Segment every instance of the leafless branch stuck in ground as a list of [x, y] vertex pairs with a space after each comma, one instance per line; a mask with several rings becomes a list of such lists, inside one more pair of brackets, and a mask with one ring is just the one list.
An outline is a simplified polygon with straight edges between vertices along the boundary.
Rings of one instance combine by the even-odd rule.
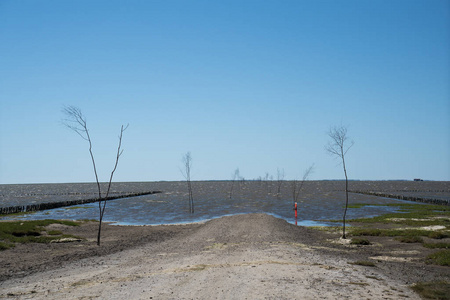
[[284, 180], [285, 174], [284, 169], [281, 169], [277, 168], [277, 195], [278, 197], [281, 193], [281, 187]]
[[124, 127], [123, 124], [121, 127], [115, 163], [114, 167], [110, 175], [108, 186], [105, 196], [103, 197], [101, 192], [101, 188], [99, 180], [95, 161], [92, 149], [92, 142], [87, 125], [86, 119], [79, 108], [72, 106], [68, 106], [63, 108], [62, 112], [66, 115], [66, 119], [63, 119], [63, 124], [70, 129], [77, 133], [82, 139], [86, 140], [89, 144], [89, 151], [93, 167], [97, 188], [98, 192], [99, 214], [99, 223], [97, 241], [97, 245], [100, 245], [101, 238], [101, 234], [102, 222], [105, 211], [106, 205], [106, 199], [108, 198], [110, 190], [113, 177], [118, 165], [119, 159], [123, 152], [122, 147], [121, 149], [123, 133], [128, 127], [128, 125]]
[[184, 168], [180, 170], [182, 174], [185, 178], [188, 186], [189, 204], [189, 209], [190, 213], [194, 213], [194, 202], [192, 188], [191, 176], [192, 162], [192, 157], [190, 152], [187, 152], [182, 158], [183, 166]]
[[345, 189], [346, 199], [344, 212], [343, 217], [343, 234], [342, 238], [346, 238], [345, 226], [346, 224], [346, 216], [348, 205], [348, 180], [346, 167], [345, 160], [345, 156], [349, 149], [354, 145], [354, 141], [348, 141], [347, 131], [346, 127], [341, 125], [334, 127], [329, 130], [328, 135], [331, 140], [325, 148], [326, 152], [333, 156], [340, 158], [342, 160], [342, 164], [345, 177]]
[[232, 196], [234, 187], [236, 179], [237, 180], [239, 180], [240, 176], [239, 172], [239, 168], [236, 168], [236, 169], [232, 175], [232, 178], [230, 188], [229, 197], [231, 200]]
[[294, 206], [297, 201], [298, 203], [298, 198], [305, 182], [310, 175], [313, 171], [314, 167], [314, 164], [307, 169], [306, 169], [304, 173], [301, 181], [294, 179], [292, 182], [292, 188], [291, 188], [293, 199], [293, 204]]

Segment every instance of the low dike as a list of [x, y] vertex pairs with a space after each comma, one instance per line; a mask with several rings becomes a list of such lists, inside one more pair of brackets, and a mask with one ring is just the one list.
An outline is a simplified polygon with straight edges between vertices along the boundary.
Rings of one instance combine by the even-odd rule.
[[[39, 211], [69, 206], [91, 203], [100, 202], [99, 198], [90, 198], [86, 199], [82, 199], [72, 200], [41, 203], [25, 205], [12, 206], [8, 207], [0, 207], [0, 214], [2, 215], [18, 213]], [[161, 191], [150, 191], [148, 192], [132, 193], [115, 196], [111, 196], [106, 198], [102, 198], [101, 201], [106, 201], [140, 196], [161, 193]]]

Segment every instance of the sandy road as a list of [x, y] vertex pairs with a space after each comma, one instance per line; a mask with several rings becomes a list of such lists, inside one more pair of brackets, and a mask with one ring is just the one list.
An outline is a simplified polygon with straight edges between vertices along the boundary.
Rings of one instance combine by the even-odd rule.
[[322, 251], [320, 243], [315, 243], [314, 233], [267, 215], [252, 214], [220, 218], [209, 222], [183, 237], [150, 244], [104, 256], [88, 258], [73, 262], [59, 269], [32, 274], [24, 278], [8, 280], [0, 283], [0, 297], [15, 299], [217, 299], [397, 299], [401, 298], [420, 299], [401, 279], [390, 278], [379, 269], [349, 264], [348, 258]]

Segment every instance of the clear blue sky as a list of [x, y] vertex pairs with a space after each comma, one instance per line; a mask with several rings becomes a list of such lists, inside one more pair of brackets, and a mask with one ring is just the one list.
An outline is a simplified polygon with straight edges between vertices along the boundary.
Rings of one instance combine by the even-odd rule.
[[277, 168], [284, 169], [287, 179], [301, 178], [304, 170], [314, 163], [316, 168], [310, 179], [342, 179], [343, 173], [338, 161], [324, 152], [329, 127], [342, 124], [348, 126], [348, 135], [356, 142], [346, 156], [349, 178], [365, 180], [406, 179], [450, 180], [450, 0], [269, 1], [102, 1], [88, 0], [66, 1], [32, 1], [0, 0], [0, 183], [87, 182], [94, 180], [86, 142], [61, 124], [63, 105], [78, 106], [87, 118], [101, 181], [106, 181], [113, 166], [120, 125], [130, 123], [123, 139], [124, 150], [115, 177], [115, 181], [183, 180], [179, 169], [182, 155], [190, 150], [193, 158], [192, 180], [230, 179], [237, 166], [245, 179], [253, 179], [268, 173], [276, 177]]

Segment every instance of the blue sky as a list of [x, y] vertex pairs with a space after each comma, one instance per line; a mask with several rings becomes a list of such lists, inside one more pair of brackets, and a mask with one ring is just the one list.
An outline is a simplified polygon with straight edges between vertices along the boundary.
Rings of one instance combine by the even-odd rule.
[[331, 126], [344, 124], [355, 144], [346, 156], [349, 178], [365, 180], [406, 179], [450, 180], [450, 1], [437, 0], [277, 1], [59, 1], [26, 1], [0, 0], [0, 183], [87, 182], [94, 180], [87, 144], [77, 135], [61, 125], [63, 105], [79, 106], [87, 119], [101, 181], [106, 181], [113, 166], [120, 125], [130, 123], [123, 137], [123, 153], [115, 177], [116, 181], [183, 180], [180, 170], [182, 155], [190, 150], [193, 158], [192, 180], [230, 179], [236, 167], [246, 179], [254, 179], [267, 173], [276, 177], [277, 168], [284, 169], [287, 179], [301, 178], [304, 170], [314, 163], [315, 169], [310, 179], [340, 179], [344, 176], [339, 162], [323, 150], [328, 141], [327, 132]]

